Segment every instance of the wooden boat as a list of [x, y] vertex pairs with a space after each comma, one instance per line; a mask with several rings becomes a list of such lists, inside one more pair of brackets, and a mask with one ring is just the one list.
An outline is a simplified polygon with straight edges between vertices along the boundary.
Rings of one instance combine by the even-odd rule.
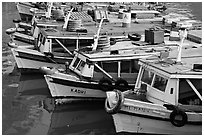
[[17, 9], [21, 18], [22, 21], [24, 21], [28, 22], [32, 20], [33, 15], [30, 11], [30, 9], [35, 7], [36, 6], [28, 2], [26, 3], [18, 2], [17, 4], [16, 2]]
[[[100, 15], [104, 15], [105, 20], [111, 23], [104, 23], [107, 27], [107, 33], [108, 31], [112, 30], [113, 31], [109, 34], [114, 35], [118, 33], [119, 33], [120, 36], [122, 32], [124, 35], [128, 35], [124, 33], [134, 33], [133, 30], [135, 30], [139, 32], [141, 32], [140, 27], [137, 27], [138, 26], [136, 23], [132, 24], [128, 23], [130, 27], [125, 27], [125, 25], [121, 22], [123, 22], [123, 18], [120, 19], [113, 13], [108, 14], [107, 11], [100, 10], [98, 9], [94, 9], [96, 10], [92, 10], [93, 14], [94, 15], [88, 15], [87, 11], [73, 12], [69, 12], [70, 14], [70, 19], [81, 19], [83, 27], [87, 30], [88, 34], [92, 29], [96, 28], [97, 23], [96, 22], [101, 20], [102, 16]], [[48, 14], [51, 16], [46, 16], [50, 19], [40, 19], [38, 18], [43, 18], [40, 12], [33, 10], [33, 15], [34, 15], [32, 20], [33, 22], [31, 26], [30, 24], [26, 25], [25, 23], [20, 23], [15, 26], [22, 26], [25, 30], [25, 31], [22, 35], [22, 32], [18, 32], [18, 29], [16, 29], [17, 32], [12, 35], [16, 40], [20, 40], [26, 42], [30, 42], [34, 45], [34, 39], [37, 38], [37, 33], [39, 28], [45, 28], [49, 27], [58, 28], [63, 28], [60, 26], [64, 25], [64, 19], [62, 20], [55, 18], [53, 14], [59, 10], [51, 10], [49, 14], [47, 11], [46, 15]], [[136, 14], [144, 13], [144, 12], [148, 14], [152, 13], [153, 14], [160, 14], [156, 11], [146, 11], [140, 12], [142, 11], [137, 11]], [[144, 29], [149, 26], [154, 26], [151, 24], [142, 25], [140, 26], [145, 28]], [[28, 27], [33, 29], [29, 30]], [[137, 28], [137, 30], [132, 28], [136, 28], [135, 27]], [[135, 14], [134, 10], [132, 12]], [[118, 29], [121, 27], [121, 30]], [[121, 13], [124, 14], [126, 13]]]
[[31, 22], [31, 21], [33, 17], [33, 13], [29, 10], [31, 9], [35, 9], [33, 8], [38, 9], [41, 11], [45, 11], [46, 7], [46, 4], [38, 2], [34, 3], [30, 2], [17, 2], [16, 5], [18, 11], [22, 22]]
[[[122, 92], [118, 90], [106, 92], [107, 98], [105, 105], [106, 111], [113, 116], [116, 132], [126, 132], [144, 134], [175, 134], [173, 135], [181, 134], [185, 135], [194, 134], [202, 134], [202, 65], [201, 67], [202, 59], [202, 46], [198, 47], [191, 47], [185, 48], [181, 51], [177, 52], [171, 52], [169, 56], [162, 56], [165, 58], [155, 58], [143, 59], [139, 61], [140, 66], [140, 70], [136, 81], [134, 90], [129, 90]], [[176, 55], [180, 55], [177, 57]]]
[[90, 98], [105, 98], [105, 92], [114, 88], [118, 88], [122, 90], [133, 88], [135, 77], [131, 77], [138, 74], [138, 68], [137, 61], [141, 58], [145, 58], [159, 54], [161, 50], [168, 50], [169, 47], [159, 46], [138, 46], [131, 44], [131, 41], [124, 41], [122, 42], [118, 42], [114, 45], [109, 47], [104, 48], [102, 51], [98, 50], [94, 51], [86, 51], [88, 50], [80, 51], [75, 51], [74, 54], [75, 55], [72, 61], [69, 66], [66, 70], [59, 70], [52, 68], [44, 67], [40, 68], [46, 73], [45, 78], [51, 93], [52, 97], [67, 97]]
[[[67, 31], [65, 26], [65, 30], [60, 30], [52, 28], [40, 29], [39, 30], [36, 41], [35, 48], [36, 50], [18, 48], [12, 49], [12, 51], [15, 57], [18, 67], [19, 68], [39, 69], [39, 67], [45, 66], [47, 65], [51, 67], [56, 67], [57, 64], [64, 64], [66, 59], [68, 62], [73, 58], [72, 53], [74, 49], [78, 49], [82, 48], [86, 46], [90, 46], [94, 41], [94, 36], [98, 30], [99, 29], [98, 35], [100, 34], [101, 36], [105, 34], [107, 36], [111, 38], [109, 39], [122, 38], [126, 38], [128, 34], [134, 33], [136, 32], [140, 33], [144, 33], [144, 29], [147, 28], [152, 27], [153, 24], [132, 24], [132, 27], [128, 28], [122, 26], [122, 23], [103, 23], [103, 27], [102, 25], [103, 19], [99, 24], [99, 28], [96, 27], [97, 23], [93, 26], [93, 22], [89, 22], [85, 23], [83, 27], [77, 28], [75, 26], [75, 30], [71, 30]], [[73, 26], [70, 26], [71, 27], [67, 29], [73, 29]], [[56, 27], [59, 24], [55, 23]], [[76, 24], [75, 20], [73, 20], [73, 24], [75, 22]], [[47, 56], [48, 54], [52, 56]], [[66, 26], [68, 25], [63, 25]], [[43, 64], [46, 63], [48, 64]]]

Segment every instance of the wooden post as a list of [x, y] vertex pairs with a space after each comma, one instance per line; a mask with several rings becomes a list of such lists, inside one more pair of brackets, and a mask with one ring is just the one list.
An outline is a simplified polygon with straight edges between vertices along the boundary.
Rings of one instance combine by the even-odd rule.
[[118, 78], [122, 77], [121, 76], [121, 61], [118, 61]]

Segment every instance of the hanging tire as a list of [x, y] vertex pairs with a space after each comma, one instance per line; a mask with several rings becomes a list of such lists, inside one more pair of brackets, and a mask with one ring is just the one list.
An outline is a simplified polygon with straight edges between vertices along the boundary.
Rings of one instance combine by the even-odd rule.
[[[187, 119], [187, 114], [183, 111], [178, 109], [174, 109], [170, 115], [170, 120], [173, 125], [177, 127], [181, 127], [185, 125], [187, 123], [188, 117]], [[176, 120], [176, 118], [177, 116], [181, 116], [181, 120]]]
[[129, 87], [128, 82], [126, 80], [122, 79], [118, 79], [115, 83], [115, 88], [120, 90], [123, 91], [128, 89]]
[[113, 90], [115, 91], [117, 96], [118, 96], [118, 98], [117, 102], [115, 106], [111, 108], [109, 104], [107, 98], [105, 101], [105, 109], [108, 114], [115, 114], [120, 110], [124, 100], [124, 98], [120, 90]]
[[135, 34], [128, 34], [128, 38], [133, 41], [139, 41], [141, 39], [141, 35], [137, 33], [133, 33]]
[[109, 91], [113, 90], [112, 85], [112, 83], [109, 79], [105, 78], [101, 78], [103, 79], [99, 80], [99, 86], [101, 90], [105, 91]]

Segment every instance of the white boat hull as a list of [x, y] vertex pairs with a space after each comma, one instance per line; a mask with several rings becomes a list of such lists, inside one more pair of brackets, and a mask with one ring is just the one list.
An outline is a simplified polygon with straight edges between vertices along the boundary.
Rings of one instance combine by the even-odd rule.
[[30, 11], [31, 8], [34, 8], [34, 6], [32, 5], [20, 3], [17, 3], [16, 7], [17, 5], [17, 9], [20, 15], [22, 21], [31, 21], [33, 15]]
[[[176, 126], [171, 123], [170, 118], [170, 113], [173, 111], [167, 109], [162, 105], [158, 105], [151, 103], [130, 99], [124, 98], [120, 110], [116, 112], [117, 113], [112, 115], [113, 117], [116, 130], [116, 132], [127, 132], [131, 133], [148, 134], [171, 134], [176, 135], [181, 134], [186, 135], [190, 135], [202, 134], [202, 118], [200, 113], [195, 114], [187, 111], [188, 119], [187, 123], [182, 126]], [[116, 102], [116, 97], [114, 92], [107, 92], [107, 98], [110, 106], [113, 107]]]
[[97, 83], [93, 84], [92, 84], [89, 82], [83, 82], [70, 77], [70, 78], [65, 79], [57, 77], [52, 77], [48, 75], [45, 75], [45, 79], [47, 83], [51, 93], [52, 97], [74, 97], [91, 98], [106, 98], [106, 93], [100, 89]]
[[116, 130], [116, 132], [124, 132], [148, 134], [164, 134], [183, 135], [191, 135], [202, 134], [202, 126], [200, 125], [190, 125], [186, 124], [185, 126], [181, 127], [177, 127], [173, 125], [172, 125], [170, 121], [160, 120], [156, 119], [146, 118], [142, 116], [136, 116], [119, 113], [113, 115], [114, 122]]
[[44, 66], [51, 67], [59, 67], [61, 64], [62, 66], [64, 65], [66, 61], [70, 61], [72, 60], [71, 56], [70, 58], [56, 57], [53, 58], [47, 57], [43, 54], [42, 53], [35, 50], [26, 49], [22, 49], [18, 48], [19, 49], [11, 49], [14, 57], [17, 64], [17, 67], [21, 69], [39, 69], [39, 68]]

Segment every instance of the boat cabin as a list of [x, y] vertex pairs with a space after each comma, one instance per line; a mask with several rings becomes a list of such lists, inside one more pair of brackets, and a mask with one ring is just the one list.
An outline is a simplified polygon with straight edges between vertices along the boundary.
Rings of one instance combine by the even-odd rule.
[[[189, 49], [185, 49], [189, 51], [182, 56], [182, 62], [180, 63], [175, 62], [175, 56], [164, 60], [159, 60], [158, 58], [142, 60], [139, 61], [139, 65], [141, 65], [138, 77], [136, 82], [135, 89], [136, 89], [142, 86], [146, 88], [146, 98], [150, 101], [154, 103], [164, 105], [162, 104], [181, 105], [197, 105], [201, 106], [202, 104], [202, 64], [201, 66], [202, 60], [202, 55], [198, 55], [200, 54], [203, 48], [198, 48], [194, 49], [193, 48]], [[197, 54], [190, 54], [195, 53]]]
[[[87, 53], [89, 52], [75, 51], [74, 53], [74, 57], [70, 65], [69, 64], [69, 69], [73, 71], [80, 76], [88, 78], [95, 81], [98, 81], [103, 78], [109, 79], [111, 81], [116, 81], [119, 79], [123, 79], [129, 83], [127, 84], [134, 84], [136, 79], [135, 75], [137, 75], [139, 71], [138, 60], [138, 59], [145, 58], [159, 54], [159, 52], [153, 52], [147, 49], [136, 49], [130, 48], [129, 49], [128, 44], [130, 44], [130, 41], [126, 42], [123, 42], [117, 43], [118, 45], [116, 50], [115, 51], [113, 46], [111, 50], [105, 50], [105, 48], [102, 52], [98, 51], [94, 52]], [[121, 46], [125, 49], [120, 49], [120, 45], [119, 44], [121, 44]], [[127, 49], [124, 48], [126, 44], [127, 44]]]
[[93, 36], [91, 37], [82, 37], [74, 35], [70, 36], [69, 35], [67, 36], [62, 33], [58, 30], [53, 28], [48, 28], [44, 29], [41, 29], [37, 39], [36, 48], [39, 49], [40, 52], [47, 53], [52, 53], [53, 55], [57, 55], [61, 53], [66, 53], [72, 55], [72, 53], [75, 49], [79, 49], [82, 46], [88, 46], [92, 44], [93, 42]]

